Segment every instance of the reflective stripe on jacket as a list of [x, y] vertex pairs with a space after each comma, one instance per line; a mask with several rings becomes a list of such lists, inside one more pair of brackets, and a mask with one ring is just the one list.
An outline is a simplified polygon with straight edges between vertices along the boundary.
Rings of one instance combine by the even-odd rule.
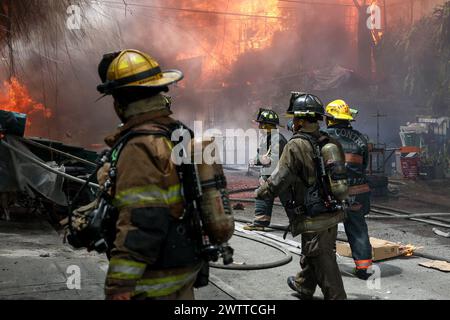
[[[296, 206], [301, 206], [305, 204], [306, 193], [308, 188], [314, 185], [317, 180], [315, 153], [313, 147], [309, 141], [303, 138], [296, 138], [290, 140], [285, 147], [277, 166], [275, 170], [263, 185], [257, 191], [259, 199], [273, 198], [286, 191], [290, 188], [292, 189], [294, 200]], [[295, 235], [311, 230], [316, 230], [317, 226], [325, 226], [337, 224], [341, 218], [342, 212], [341, 211], [328, 215], [322, 214], [304, 221], [304, 215], [299, 214], [294, 217], [294, 221], [290, 221], [292, 234]], [[300, 133], [309, 135], [312, 137], [318, 138], [324, 134], [319, 131], [319, 123], [307, 123], [300, 129]], [[335, 141], [331, 137], [330, 142], [335, 143], [343, 154], [342, 148], [339, 143]]]
[[160, 297], [169, 295], [177, 291], [194, 280], [197, 275], [198, 269], [181, 269], [176, 272], [173, 269], [165, 273], [163, 269], [158, 271], [148, 270], [146, 272], [147, 264], [125, 259], [112, 258], [109, 265], [108, 276], [109, 280], [120, 282], [121, 281], [135, 280], [135, 285], [132, 291], [134, 295], [143, 295], [147, 297]]
[[[158, 297], [170, 295], [192, 281], [197, 276], [199, 265], [191, 265], [162, 269], [155, 264], [159, 259], [170, 228], [170, 222], [180, 219], [184, 212], [184, 199], [182, 195], [182, 188], [175, 165], [171, 160], [173, 144], [168, 138], [160, 135], [140, 135], [129, 140], [123, 148], [118, 158], [117, 165], [117, 176], [114, 189], [112, 193], [114, 205], [119, 209], [115, 247], [111, 252], [111, 258], [106, 280], [105, 291], [106, 296], [129, 291], [135, 295], [144, 295], [148, 297]], [[176, 121], [168, 116], [172, 113], [168, 110], [144, 113], [133, 117], [115, 134], [105, 140], [110, 146], [128, 130], [134, 130], [157, 131], [166, 130], [170, 132], [169, 128]]]
[[169, 187], [167, 190], [161, 188], [156, 185], [147, 185], [147, 186], [131, 188], [120, 192], [121, 193], [116, 194], [114, 201], [114, 205], [120, 209], [121, 208], [132, 206], [140, 206], [155, 205], [168, 206], [174, 204], [183, 202], [182, 192], [182, 188], [181, 184], [177, 184]]

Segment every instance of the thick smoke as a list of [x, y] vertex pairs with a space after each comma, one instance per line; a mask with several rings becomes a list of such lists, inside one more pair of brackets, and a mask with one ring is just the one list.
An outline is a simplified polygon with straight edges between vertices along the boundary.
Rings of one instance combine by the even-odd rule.
[[[86, 146], [102, 143], [102, 138], [119, 123], [112, 110], [111, 97], [96, 101], [100, 96], [95, 89], [98, 83], [97, 65], [103, 53], [125, 48], [134, 48], [148, 52], [159, 61], [164, 69], [179, 68], [185, 73], [185, 80], [171, 90], [175, 115], [191, 125], [193, 120], [205, 120], [205, 127], [234, 128], [248, 128], [259, 107], [271, 107], [283, 115], [289, 100], [290, 91], [310, 91], [321, 97], [324, 103], [343, 97], [351, 106], [361, 110], [356, 126], [376, 140], [376, 118], [372, 116], [378, 111], [389, 116], [381, 119], [381, 140], [397, 145], [399, 125], [412, 120], [420, 108], [405, 98], [400, 106], [379, 95], [380, 80], [361, 75], [358, 71], [357, 32], [357, 11], [353, 6], [353, 1], [327, 1], [332, 4], [346, 4], [346, 6], [322, 5], [292, 3], [274, 0], [263, 2], [274, 4], [269, 6], [260, 1], [242, 0], [196, 1], [185, 0], [157, 1], [135, 0], [125, 7], [123, 0], [102, 1], [84, 11], [82, 30], [74, 30], [47, 40], [46, 45], [40, 40], [16, 43], [16, 50], [21, 52], [21, 69], [17, 72], [33, 94], [33, 98], [52, 109], [53, 119], [38, 128], [33, 128], [32, 133]], [[337, 66], [348, 71], [348, 80], [341, 85], [324, 89], [318, 81], [317, 74], [326, 75]], [[388, 33], [408, 23], [411, 12], [388, 7]], [[417, 8], [413, 21], [430, 12], [429, 8]], [[189, 7], [190, 11], [173, 9]], [[241, 15], [222, 14], [225, 12], [237, 13]], [[408, 114], [403, 111], [406, 105], [409, 109]]]

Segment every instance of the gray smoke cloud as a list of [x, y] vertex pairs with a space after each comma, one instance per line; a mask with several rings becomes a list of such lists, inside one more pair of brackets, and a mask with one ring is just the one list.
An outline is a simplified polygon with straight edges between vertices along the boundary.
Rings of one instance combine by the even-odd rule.
[[[30, 134], [46, 136], [85, 146], [102, 143], [103, 137], [117, 125], [118, 121], [112, 109], [112, 100], [109, 96], [97, 101], [100, 95], [95, 89], [98, 84], [97, 65], [104, 53], [127, 48], [134, 48], [150, 53], [165, 68], [180, 68], [185, 74], [185, 80], [171, 89], [175, 116], [191, 125], [194, 120], [204, 120], [206, 127], [231, 128], [247, 128], [252, 126], [251, 121], [259, 107], [271, 107], [282, 116], [287, 108], [290, 91], [310, 91], [321, 97], [324, 103], [340, 98], [361, 111], [356, 126], [376, 140], [376, 121], [372, 115], [379, 111], [390, 116], [380, 119], [382, 127], [381, 139], [391, 144], [398, 143], [398, 125], [414, 119], [414, 106], [406, 100], [404, 104], [413, 108], [405, 115], [403, 107], [383, 103], [372, 93], [374, 86], [361, 84], [356, 72], [355, 36], [345, 24], [345, 17], [350, 11], [348, 6], [317, 6], [277, 2], [279, 21], [284, 26], [271, 35], [270, 45], [262, 49], [248, 50], [237, 56], [235, 61], [228, 61], [226, 53], [232, 45], [245, 45], [245, 37], [251, 40], [256, 26], [260, 27], [263, 20], [269, 27], [272, 19], [174, 10], [172, 8], [202, 8], [206, 11], [235, 12], [236, 2], [249, 3], [249, 0], [193, 1], [152, 1], [140, 0], [126, 1], [112, 0], [95, 2], [82, 13], [81, 30], [70, 30], [60, 35], [50, 34], [32, 41], [17, 41], [15, 51], [20, 52], [19, 78], [29, 87], [34, 99], [47, 105], [53, 112], [54, 117], [46, 121], [42, 119], [30, 130]], [[323, 70], [338, 66], [354, 71], [355, 78], [345, 86], [324, 90], [315, 90], [314, 71]], [[233, 42], [233, 27], [242, 31], [243, 42]], [[400, 10], [397, 16], [402, 17], [409, 13]], [[213, 69], [205, 77], [204, 68]], [[341, 1], [328, 1], [335, 4]], [[271, 13], [256, 12], [262, 15]]]

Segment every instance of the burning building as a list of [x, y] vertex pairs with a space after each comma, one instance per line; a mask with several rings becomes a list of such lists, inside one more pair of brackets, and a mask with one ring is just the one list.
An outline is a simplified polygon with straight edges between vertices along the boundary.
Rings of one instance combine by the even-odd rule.
[[[17, 81], [27, 89], [34, 102], [32, 110], [46, 109], [29, 116], [32, 124], [36, 121], [39, 125], [29, 127], [30, 133], [44, 135], [85, 145], [98, 144], [116, 120], [112, 113], [102, 112], [112, 103], [108, 98], [97, 102], [98, 94], [95, 89], [98, 83], [97, 64], [103, 53], [127, 47], [135, 48], [150, 52], [167, 68], [174, 67], [184, 71], [186, 79], [170, 92], [174, 98], [174, 110], [184, 121], [203, 120], [210, 126], [232, 126], [247, 127], [257, 109], [262, 106], [269, 106], [283, 114], [290, 90], [307, 90], [315, 92], [326, 102], [342, 96], [361, 110], [361, 122], [371, 136], [375, 135], [375, 128], [369, 125], [374, 110], [384, 108], [387, 99], [401, 108], [389, 108], [389, 126], [398, 127], [404, 120], [398, 111], [408, 105], [413, 113], [420, 113], [420, 104], [414, 104], [411, 97], [404, 91], [403, 80], [412, 82], [406, 70], [415, 70], [404, 63], [401, 51], [395, 45], [412, 26], [431, 13], [443, 0], [422, 1], [358, 0], [328, 0], [318, 1], [272, 0], [265, 1], [247, 0], [196, 1], [190, 0], [150, 1], [139, 0], [130, 1], [106, 0], [93, 3], [80, 1], [83, 17], [80, 30], [67, 30], [66, 25], [68, 17], [67, 8], [71, 1], [38, 9], [42, 17], [37, 21], [21, 13], [24, 9], [23, 1], [19, 3], [3, 1], [2, 9], [5, 16], [11, 16], [13, 24], [3, 17], [0, 22], [5, 29], [11, 28], [12, 32], [3, 32], [3, 80], [12, 85], [11, 75], [15, 72]], [[398, 136], [393, 129], [391, 134], [382, 138], [399, 144]], [[4, 95], [10, 90], [7, 84], [3, 89]], [[53, 121], [46, 121], [51, 113]], [[29, 1], [31, 5], [36, 5], [37, 1]], [[85, 120], [86, 115], [95, 121]]]

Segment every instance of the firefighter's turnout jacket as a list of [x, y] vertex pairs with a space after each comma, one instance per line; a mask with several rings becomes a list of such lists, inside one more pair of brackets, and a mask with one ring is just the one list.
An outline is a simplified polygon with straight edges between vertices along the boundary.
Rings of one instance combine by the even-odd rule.
[[350, 245], [357, 270], [367, 270], [372, 264], [372, 249], [369, 238], [367, 225], [364, 216], [370, 212], [370, 190], [365, 172], [368, 165], [369, 158], [368, 143], [367, 138], [360, 132], [352, 128], [349, 124], [344, 123], [331, 126], [325, 131], [331, 136], [340, 142], [343, 147], [345, 154], [348, 177], [349, 189], [349, 199], [350, 205], [347, 217], [344, 223], [345, 228]]
[[[291, 214], [290, 221], [292, 235], [302, 234], [302, 256], [300, 262], [302, 270], [296, 277], [297, 288], [301, 292], [312, 297], [318, 284], [326, 299], [345, 299], [346, 295], [334, 252], [337, 230], [337, 225], [343, 218], [343, 212], [324, 213], [314, 217], [307, 217], [301, 211]], [[288, 188], [292, 188], [295, 205], [300, 209], [305, 202], [307, 189], [314, 185], [317, 180], [315, 154], [312, 144], [306, 138], [295, 138], [295, 132], [294, 137], [286, 145], [276, 169], [263, 185], [257, 191], [257, 197], [262, 198], [276, 196]], [[317, 139], [324, 134], [319, 131], [319, 123], [307, 123], [300, 130], [300, 134], [307, 135]]]
[[[292, 198], [297, 207], [305, 204], [305, 195], [308, 187], [314, 185], [317, 180], [316, 167], [313, 148], [310, 142], [305, 139], [291, 139], [286, 145], [276, 168], [265, 184], [258, 190], [259, 194], [262, 198], [267, 197], [272, 198], [290, 189], [292, 193]], [[291, 217], [291, 231], [294, 236], [306, 232], [320, 231], [338, 223], [343, 219], [343, 212], [326, 214], [311, 218], [301, 214]], [[309, 123], [300, 129], [300, 133], [307, 134], [317, 138], [322, 134], [319, 130], [319, 123]]]
[[[114, 204], [119, 210], [116, 238], [112, 252], [106, 280], [105, 293], [107, 297], [119, 293], [131, 292], [133, 296], [152, 298], [169, 297], [186, 288], [191, 288], [201, 266], [200, 260], [173, 267], [166, 267], [159, 262], [170, 235], [171, 224], [183, 215], [184, 207], [181, 184], [174, 164], [171, 160], [172, 142], [166, 137], [159, 135], [140, 135], [129, 140], [123, 148], [117, 161], [117, 177], [113, 191]], [[132, 103], [127, 109], [128, 120], [116, 133], [106, 138], [106, 142], [110, 147], [129, 130], [147, 130], [152, 131], [165, 130], [176, 121], [170, 117], [171, 111], [165, 106], [166, 102], [160, 95], [152, 98]]]

